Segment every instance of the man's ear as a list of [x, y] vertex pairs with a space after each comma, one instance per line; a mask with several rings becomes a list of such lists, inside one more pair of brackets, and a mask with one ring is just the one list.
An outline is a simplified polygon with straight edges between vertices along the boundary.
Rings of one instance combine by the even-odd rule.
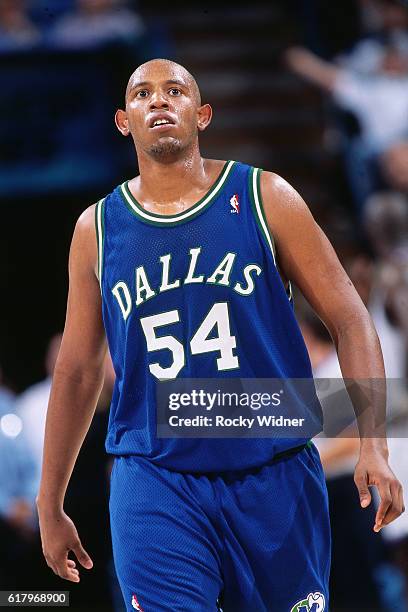
[[115, 114], [115, 123], [118, 129], [124, 136], [128, 136], [130, 132], [129, 129], [127, 115], [125, 111], [120, 109], [118, 109]]
[[213, 113], [212, 108], [209, 104], [204, 104], [198, 108], [198, 121], [197, 125], [199, 130], [201, 131], [205, 130], [210, 123], [212, 118]]

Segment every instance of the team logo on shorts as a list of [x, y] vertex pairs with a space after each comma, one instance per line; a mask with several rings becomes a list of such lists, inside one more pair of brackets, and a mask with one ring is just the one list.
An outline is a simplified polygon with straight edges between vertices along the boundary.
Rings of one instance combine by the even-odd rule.
[[133, 608], [138, 611], [141, 612], [143, 612], [143, 610], [139, 602], [138, 601], [137, 596], [134, 594], [133, 593], [131, 603]]
[[230, 204], [232, 208], [231, 208], [230, 212], [238, 214], [239, 212], [239, 201], [238, 196], [239, 195], [235, 194], [230, 198]]
[[298, 602], [291, 608], [290, 612], [324, 612], [325, 608], [325, 598], [323, 594], [319, 592], [315, 592], [309, 594], [306, 598]]

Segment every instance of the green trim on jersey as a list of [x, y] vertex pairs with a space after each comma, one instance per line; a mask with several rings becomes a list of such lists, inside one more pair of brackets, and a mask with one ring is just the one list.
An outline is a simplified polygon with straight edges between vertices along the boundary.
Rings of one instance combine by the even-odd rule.
[[102, 289], [103, 256], [104, 246], [105, 233], [104, 214], [104, 204], [105, 198], [103, 198], [97, 202], [95, 206], [95, 223], [97, 244], [98, 258], [98, 278], [101, 289]]
[[143, 221], [158, 226], [173, 226], [194, 218], [206, 209], [210, 205], [225, 183], [228, 176], [235, 162], [233, 161], [227, 161], [224, 165], [222, 170], [215, 182], [204, 197], [202, 198], [187, 210], [173, 215], [163, 215], [146, 211], [131, 193], [128, 185], [129, 181], [125, 181], [120, 187], [120, 192], [128, 209]]
[[260, 178], [261, 170], [258, 168], [251, 168], [249, 175], [249, 190], [250, 198], [256, 221], [266, 242], [271, 250], [274, 262], [276, 267], [276, 257], [274, 241], [267, 224], [262, 201], [260, 187]]
[[[262, 169], [256, 168], [251, 168], [249, 175], [249, 190], [251, 202], [257, 223], [265, 239], [271, 250], [274, 262], [278, 270], [279, 270], [276, 259], [276, 248], [273, 236], [269, 229], [266, 218], [261, 192], [260, 180]], [[289, 301], [293, 301], [293, 295], [291, 282], [288, 280], [288, 286], [286, 289]]]

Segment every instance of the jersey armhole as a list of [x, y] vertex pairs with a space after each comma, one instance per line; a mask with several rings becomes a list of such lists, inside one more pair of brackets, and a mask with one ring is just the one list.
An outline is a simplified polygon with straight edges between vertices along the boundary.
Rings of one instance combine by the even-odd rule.
[[104, 242], [105, 234], [104, 211], [104, 206], [105, 198], [103, 198], [97, 202], [95, 206], [95, 227], [96, 231], [97, 251], [97, 275], [101, 291], [102, 293], [102, 282], [103, 264]]
[[[254, 167], [250, 169], [249, 176], [249, 190], [250, 198], [255, 218], [259, 228], [263, 236], [271, 251], [274, 263], [278, 271], [276, 251], [276, 248], [273, 236], [269, 229], [264, 209], [262, 197], [261, 193], [260, 180], [262, 169]], [[293, 303], [293, 295], [291, 283], [289, 279], [286, 291], [287, 295], [290, 302]]]

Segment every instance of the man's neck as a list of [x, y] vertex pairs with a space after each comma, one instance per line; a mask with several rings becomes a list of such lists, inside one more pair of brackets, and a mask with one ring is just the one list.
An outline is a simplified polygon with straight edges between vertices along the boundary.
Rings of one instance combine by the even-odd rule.
[[198, 147], [181, 159], [177, 159], [173, 162], [165, 163], [157, 161], [143, 153], [138, 155], [139, 177], [131, 181], [132, 187], [139, 201], [158, 205], [163, 204], [176, 203], [193, 199], [207, 189], [212, 180], [212, 168], [208, 168], [208, 163], [201, 156]]

